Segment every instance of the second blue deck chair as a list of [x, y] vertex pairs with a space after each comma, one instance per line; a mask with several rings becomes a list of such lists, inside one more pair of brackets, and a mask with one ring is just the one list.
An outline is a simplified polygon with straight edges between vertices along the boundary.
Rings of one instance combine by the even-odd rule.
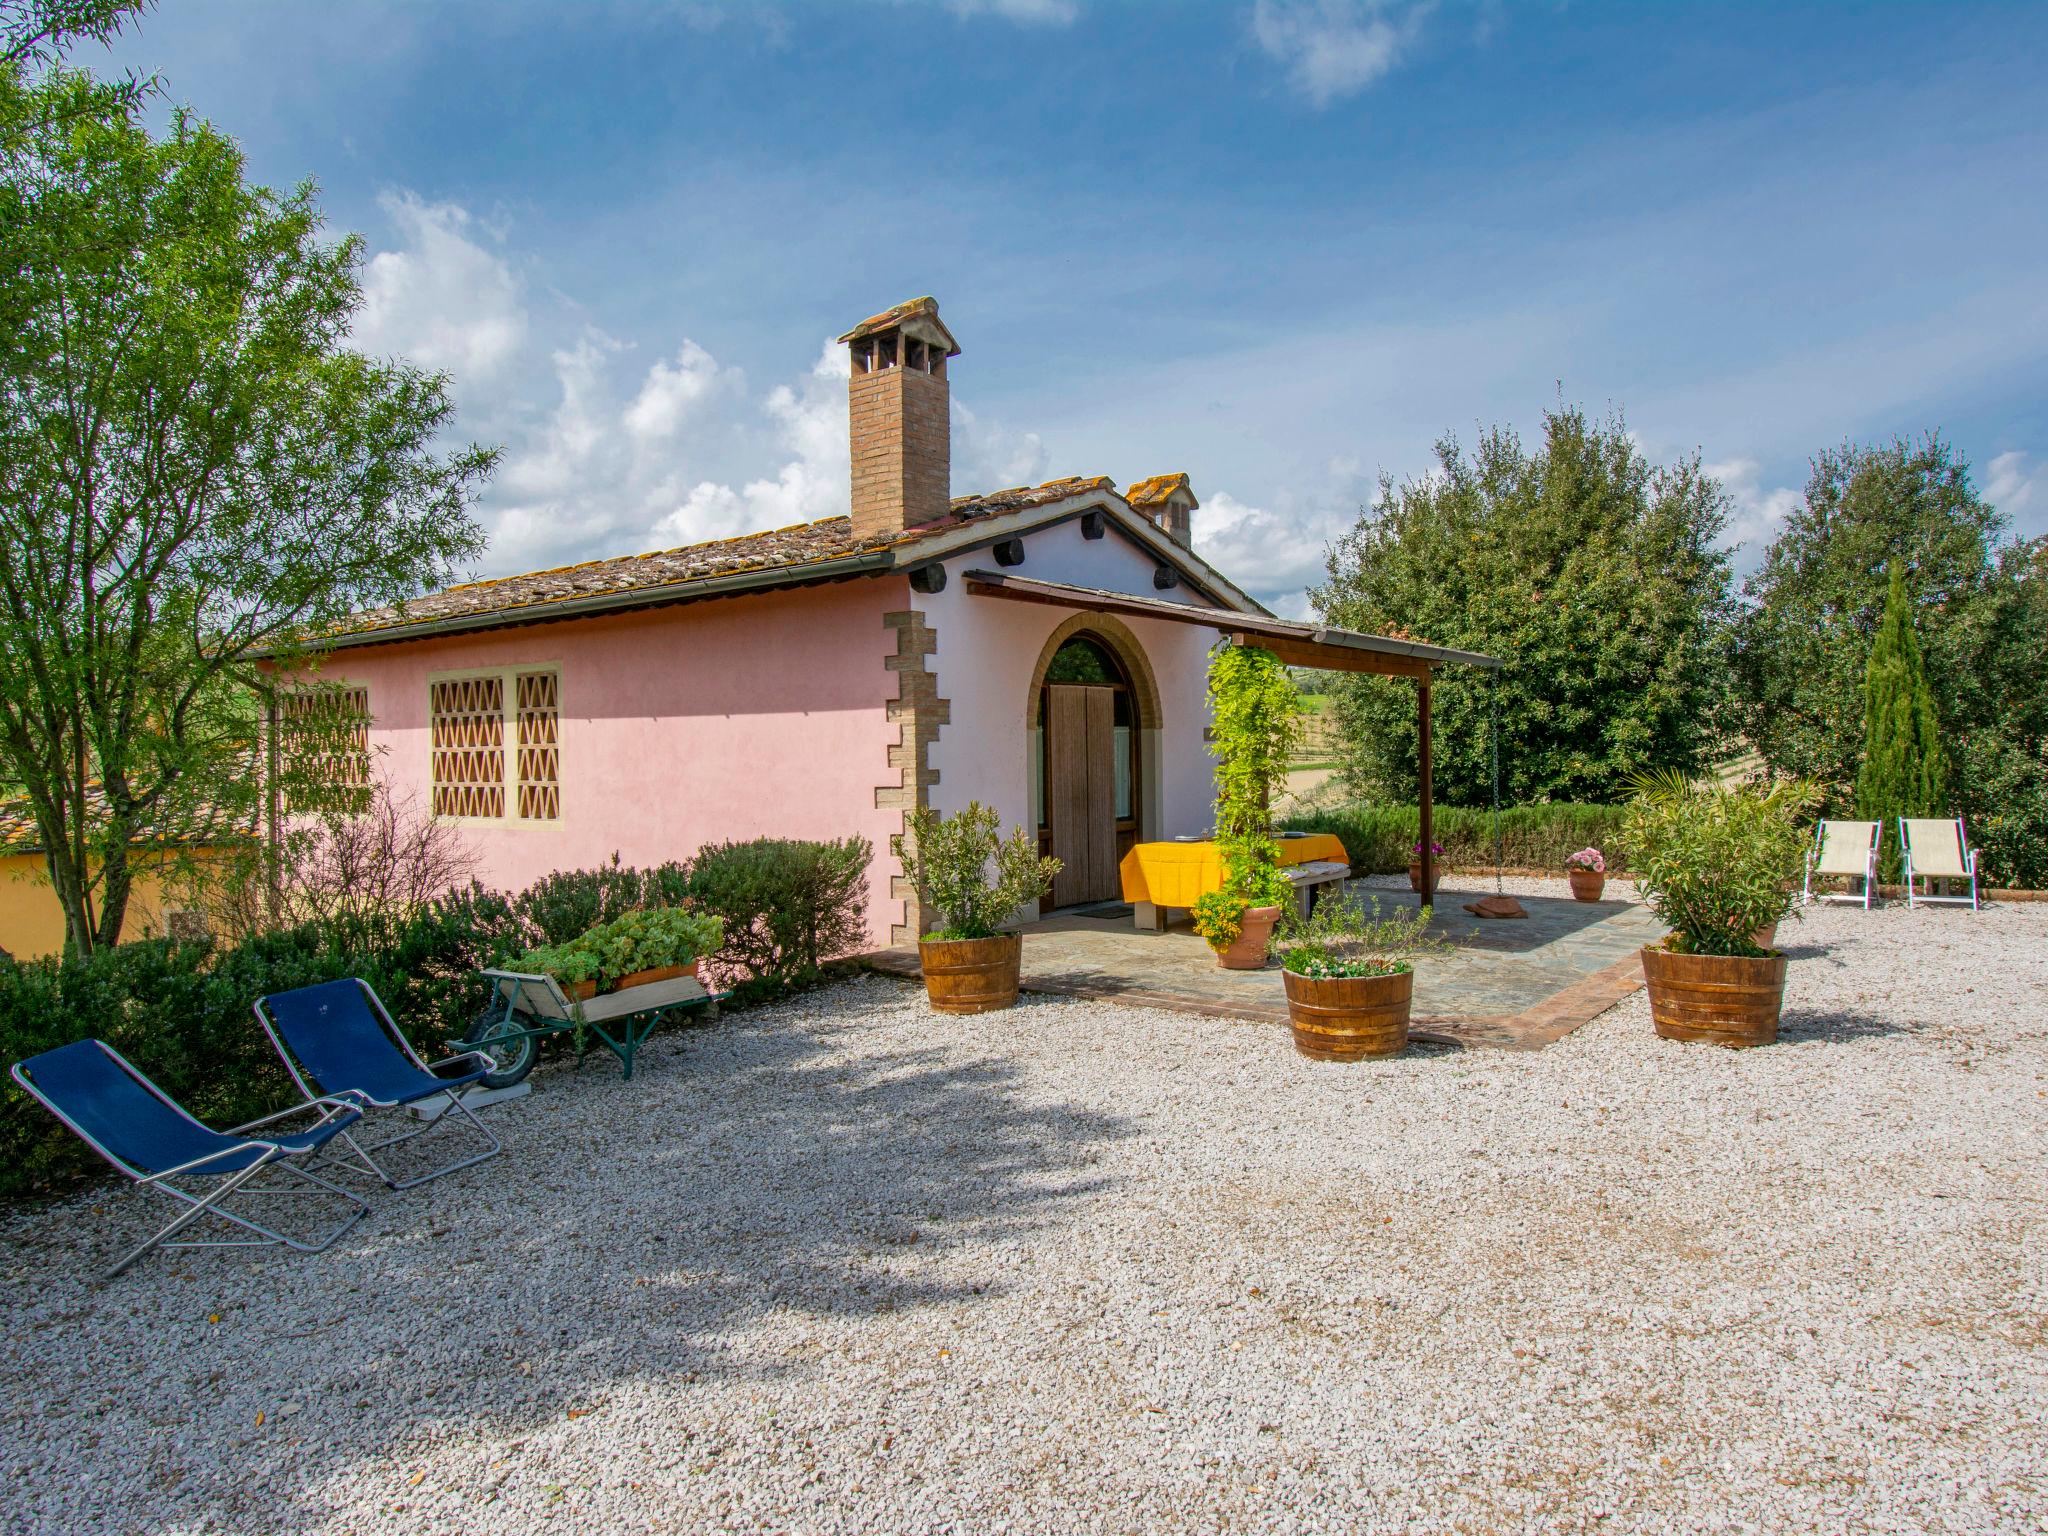
[[[103, 1277], [111, 1280], [157, 1246], [177, 1248], [283, 1245], [308, 1253], [324, 1251], [370, 1209], [366, 1204], [305, 1166], [360, 1118], [361, 1107], [346, 1098], [318, 1099], [226, 1132], [214, 1131], [190, 1115], [113, 1048], [97, 1039], [81, 1039], [19, 1062], [11, 1069], [14, 1079], [84, 1141], [142, 1190], [156, 1190], [185, 1207], [176, 1218], [113, 1264]], [[288, 1236], [229, 1206], [267, 1195], [340, 1199], [352, 1211], [322, 1238], [310, 1241]], [[256, 1234], [255, 1238], [178, 1239], [179, 1234], [209, 1216]], [[280, 1121], [311, 1114], [311, 1124], [297, 1132], [280, 1129]], [[262, 1177], [268, 1169], [287, 1176], [284, 1185]]]
[[[392, 1110], [446, 1095], [450, 1106], [439, 1117], [367, 1145], [345, 1131], [342, 1138], [364, 1169], [393, 1189], [410, 1188], [486, 1160], [502, 1151], [501, 1144], [464, 1103], [460, 1092], [496, 1068], [490, 1058], [478, 1052], [462, 1053], [430, 1066], [412, 1048], [370, 985], [353, 977], [266, 996], [253, 1005], [256, 1015], [307, 1099], [346, 1094], [372, 1108]], [[422, 1135], [459, 1118], [488, 1142], [488, 1149], [407, 1180], [397, 1180], [370, 1155]]]

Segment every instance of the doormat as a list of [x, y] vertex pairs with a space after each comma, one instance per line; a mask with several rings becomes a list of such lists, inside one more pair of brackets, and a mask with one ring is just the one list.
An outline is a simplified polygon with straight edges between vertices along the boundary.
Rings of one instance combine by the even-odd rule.
[[1133, 905], [1127, 902], [1113, 901], [1084, 906], [1079, 906], [1066, 909], [1057, 915], [1102, 920], [1118, 920], [1132, 918], [1134, 911]]

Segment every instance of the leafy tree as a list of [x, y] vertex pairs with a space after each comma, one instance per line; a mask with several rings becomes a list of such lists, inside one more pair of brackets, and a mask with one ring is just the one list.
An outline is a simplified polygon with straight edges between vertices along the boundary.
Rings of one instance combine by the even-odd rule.
[[[1891, 566], [1885, 610], [1869, 658], [1865, 686], [1865, 748], [1856, 781], [1855, 803], [1858, 817], [1894, 824], [1899, 817], [1934, 817], [1947, 812], [1949, 768], [1942, 745], [1934, 699], [1917, 642], [1903, 568], [1896, 561]], [[1885, 878], [1898, 877], [1900, 854], [1894, 840], [1885, 842]]]
[[[1714, 545], [1726, 521], [1727, 496], [1694, 457], [1663, 468], [1649, 465], [1618, 419], [1594, 423], [1576, 408], [1546, 412], [1542, 444], [1531, 452], [1510, 428], [1490, 429], [1470, 458], [1450, 436], [1437, 444], [1437, 472], [1399, 485], [1383, 477], [1378, 500], [1328, 556], [1329, 581], [1310, 596], [1330, 624], [1367, 632], [1410, 636], [1499, 656], [1508, 664], [1498, 680], [1502, 793], [1511, 803], [1619, 799], [1628, 773], [1653, 768], [1698, 769], [1713, 747], [1711, 722], [1724, 694], [1724, 674], [1717, 632], [1729, 609], [1727, 559]], [[1413, 796], [1417, 771], [1413, 689], [1387, 679], [1350, 677], [1335, 690], [1347, 775], [1362, 793], [1389, 798]], [[1486, 804], [1491, 784], [1490, 737], [1495, 681], [1473, 669], [1446, 667], [1435, 680], [1436, 794], [1449, 805]]]
[[1775, 771], [1819, 780], [1840, 799], [1855, 779], [1863, 745], [1864, 673], [1882, 614], [1890, 565], [1900, 563], [1911, 583], [1918, 633], [1941, 719], [1962, 726], [1985, 718], [1972, 690], [1998, 685], [1970, 677], [1995, 621], [1986, 603], [2000, 582], [1996, 543], [2004, 521], [1976, 492], [1966, 463], [1937, 435], [1915, 443], [1902, 439], [1876, 447], [1846, 445], [1817, 457], [1803, 499], [1744, 588], [1746, 607], [1734, 632], [1733, 663], [1742, 729]]
[[407, 599], [481, 548], [469, 505], [495, 454], [476, 447], [438, 456], [433, 445], [453, 412], [443, 377], [348, 350], [349, 321], [361, 301], [358, 240], [326, 241], [310, 182], [284, 194], [246, 182], [240, 150], [213, 127], [180, 110], [159, 139], [140, 122], [135, 102], [47, 59], [65, 24], [111, 28], [130, 7], [49, 1], [8, 11], [10, 56], [0, 78], [0, 488], [0, 772], [24, 791], [66, 919], [68, 948], [82, 954], [119, 940], [127, 907], [133, 840], [251, 800], [252, 709], [301, 658], [306, 639], [348, 610]]

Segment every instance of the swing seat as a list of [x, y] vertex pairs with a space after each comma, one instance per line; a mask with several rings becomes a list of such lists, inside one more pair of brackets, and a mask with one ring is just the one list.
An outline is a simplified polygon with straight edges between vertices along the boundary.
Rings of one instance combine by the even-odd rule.
[[1508, 919], [1527, 918], [1529, 914], [1516, 898], [1503, 894], [1496, 894], [1465, 905], [1464, 910], [1476, 917], [1487, 919]]

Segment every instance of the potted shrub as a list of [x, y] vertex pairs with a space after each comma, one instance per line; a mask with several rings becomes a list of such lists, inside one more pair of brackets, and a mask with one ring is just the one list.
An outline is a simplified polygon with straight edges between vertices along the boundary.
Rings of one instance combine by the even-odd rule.
[[1794, 908], [1808, 835], [1800, 823], [1814, 790], [1801, 781], [1778, 785], [1693, 785], [1675, 775], [1637, 777], [1625, 824], [1632, 870], [1643, 896], [1672, 931], [1664, 943], [1641, 950], [1656, 1033], [1663, 1038], [1746, 1047], [1775, 1041], [1786, 972], [1786, 957], [1757, 943]]
[[1273, 943], [1281, 961], [1295, 1049], [1303, 1056], [1321, 1060], [1349, 1061], [1394, 1054], [1406, 1048], [1413, 996], [1413, 956], [1450, 946], [1426, 936], [1433, 909], [1383, 918], [1376, 897], [1368, 907], [1352, 896], [1332, 896], [1320, 901], [1307, 919], [1291, 918]]
[[1285, 788], [1287, 770], [1299, 736], [1302, 705], [1299, 691], [1280, 659], [1260, 648], [1222, 643], [1212, 652], [1208, 681], [1216, 772], [1215, 832], [1225, 870], [1222, 888], [1199, 897], [1191, 913], [1196, 931], [1209, 942], [1224, 968], [1257, 969], [1266, 963], [1271, 932], [1294, 895], [1281, 870], [1270, 808]]
[[696, 973], [703, 958], [718, 951], [725, 937], [721, 919], [684, 907], [633, 909], [562, 944], [530, 950], [514, 963], [515, 970], [552, 975], [568, 997], [580, 1000], [632, 986]]
[[1565, 867], [1574, 899], [1584, 902], [1599, 901], [1604, 889], [1606, 866], [1602, 851], [1594, 847], [1587, 847], [1569, 855], [1565, 861]]
[[905, 878], [917, 892], [922, 919], [931, 926], [919, 939], [921, 968], [932, 1007], [947, 1013], [976, 1013], [1010, 1007], [1017, 1000], [1022, 936], [1002, 928], [1020, 906], [1043, 898], [1062, 865], [1060, 860], [1038, 856], [1035, 841], [1020, 827], [1002, 840], [996, 812], [976, 801], [949, 819], [924, 806], [906, 814], [906, 832], [893, 838], [890, 847], [901, 862]]
[[[1422, 886], [1422, 861], [1423, 843], [1419, 841], [1413, 845], [1411, 861], [1408, 867], [1408, 876], [1411, 890], [1421, 894]], [[1432, 888], [1428, 895], [1434, 897], [1434, 888], [1440, 879], [1442, 871], [1439, 861], [1444, 851], [1443, 846], [1439, 843], [1431, 841], [1428, 848], [1432, 858]]]

